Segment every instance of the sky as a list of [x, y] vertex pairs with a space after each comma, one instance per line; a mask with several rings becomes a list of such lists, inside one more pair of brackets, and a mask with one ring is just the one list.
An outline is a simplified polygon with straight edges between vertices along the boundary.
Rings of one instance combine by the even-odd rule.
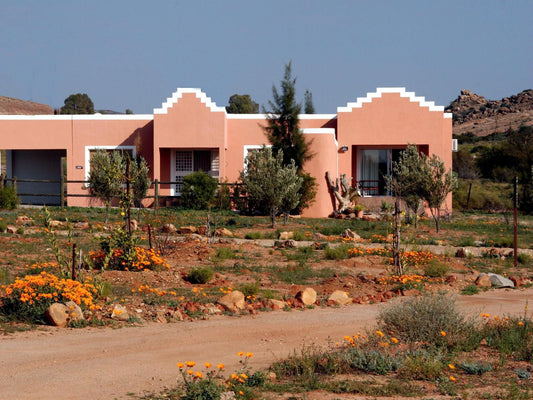
[[160, 0], [156, 1], [126, 0], [0, 0], [0, 95], [38, 102], [59, 108], [71, 93], [87, 93], [97, 109], [107, 109], [121, 112], [130, 109], [139, 114], [151, 114], [179, 87], [201, 88], [218, 106], [225, 106], [232, 94], [247, 94], [264, 107], [272, 97], [272, 85], [279, 85], [286, 64], [291, 61], [299, 101], [303, 99], [305, 89], [311, 90], [316, 113], [335, 113], [336, 109], [380, 87], [403, 87], [439, 105], [447, 105], [459, 95], [461, 89], [468, 89], [489, 99], [500, 99], [533, 87], [533, 1], [529, 0], [322, 0], [224, 0]]

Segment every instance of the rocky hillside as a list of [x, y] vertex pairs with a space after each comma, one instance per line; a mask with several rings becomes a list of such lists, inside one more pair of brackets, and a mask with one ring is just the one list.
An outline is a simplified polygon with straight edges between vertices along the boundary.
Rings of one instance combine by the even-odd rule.
[[523, 125], [533, 125], [533, 89], [527, 89], [518, 94], [498, 100], [487, 100], [482, 96], [475, 94], [468, 90], [462, 90], [460, 96], [455, 100], [446, 108], [446, 112], [453, 112], [453, 134], [458, 135], [470, 132], [477, 136], [484, 136], [496, 132], [502, 132], [510, 128], [516, 129]]
[[8, 97], [0, 96], [0, 114], [21, 115], [33, 115], [54, 114], [53, 108], [47, 105], [34, 102], [30, 101], [26, 101], [18, 99]]

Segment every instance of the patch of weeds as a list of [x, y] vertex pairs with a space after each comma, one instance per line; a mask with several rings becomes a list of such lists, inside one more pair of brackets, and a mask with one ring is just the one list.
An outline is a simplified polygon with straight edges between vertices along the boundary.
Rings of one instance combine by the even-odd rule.
[[268, 289], [262, 289], [260, 292], [261, 297], [265, 299], [277, 299], [280, 297], [278, 292], [276, 290]]
[[308, 246], [306, 247], [298, 247], [295, 251], [291, 251], [283, 250], [282, 254], [286, 257], [287, 261], [295, 261], [299, 263], [303, 263], [308, 262], [316, 258], [316, 254], [314, 248]]
[[483, 336], [486, 340], [488, 346], [495, 348], [503, 355], [512, 355], [517, 361], [533, 361], [533, 324], [530, 319], [520, 318], [512, 318], [506, 321], [498, 322], [491, 321], [486, 323], [482, 331]]
[[2, 267], [4, 268], [0, 268], [0, 284], [7, 285], [11, 283], [11, 276], [10, 272], [8, 268]]
[[396, 371], [401, 364], [401, 359], [396, 357], [397, 356], [388, 353], [373, 349], [366, 349], [364, 348], [358, 349], [351, 348], [345, 352], [342, 357], [343, 361], [353, 370], [359, 370], [368, 373], [374, 373], [380, 375], [385, 375], [392, 371]]
[[219, 247], [217, 250], [216, 256], [215, 256], [217, 260], [221, 261], [236, 258], [236, 252], [232, 249], [229, 247]]
[[480, 292], [480, 288], [476, 285], [475, 284], [471, 284], [462, 289], [461, 294], [464, 295], [474, 295], [479, 293]]
[[424, 275], [433, 278], [442, 278], [446, 276], [450, 270], [450, 267], [444, 262], [440, 261], [436, 259], [431, 259], [428, 264], [424, 265], [423, 268]]
[[[442, 379], [437, 382], [437, 388], [442, 395], [449, 396], [457, 396], [457, 388], [456, 384], [453, 383], [446, 379]], [[466, 400], [466, 396], [465, 399]]]
[[262, 238], [262, 236], [261, 232], [249, 232], [245, 234], [245, 239], [253, 240], [257, 240]]
[[349, 251], [353, 246], [349, 244], [341, 244], [333, 248], [329, 247], [329, 246], [326, 248], [324, 253], [327, 260], [338, 260], [350, 258], [349, 257], [348, 249]]
[[422, 392], [411, 382], [402, 380], [392, 379], [385, 383], [368, 380], [363, 381], [351, 380], [335, 381], [330, 383], [324, 388], [329, 391], [338, 394], [344, 393], [357, 394], [368, 396], [388, 396], [403, 396], [410, 397], [422, 395]]
[[253, 283], [249, 283], [241, 285], [238, 289], [240, 291], [244, 294], [245, 298], [254, 297], [252, 296], [257, 296], [259, 292], [260, 286], [259, 282], [255, 282]]
[[518, 378], [521, 379], [528, 379], [531, 377], [531, 373], [529, 371], [522, 369], [515, 369], [514, 371]]
[[479, 362], [470, 362], [464, 361], [459, 364], [459, 367], [468, 374], [471, 375], [481, 375], [492, 370], [492, 368], [491, 364], [486, 364]]
[[278, 280], [286, 283], [299, 285], [307, 284], [311, 278], [315, 276], [314, 271], [307, 265], [291, 265], [287, 267], [280, 267], [273, 273]]
[[73, 328], [84, 328], [90, 325], [88, 321], [84, 319], [79, 319], [81, 320], [70, 320], [67, 325], [68, 327]]
[[0, 233], [2, 233], [6, 231], [7, 229], [7, 223], [5, 221], [1, 220], [0, 221]]
[[519, 264], [524, 265], [526, 266], [531, 264], [532, 259], [530, 255], [525, 253], [518, 253], [517, 256], [517, 260]]
[[398, 374], [405, 379], [416, 380], [426, 380], [433, 381], [438, 379], [444, 370], [445, 366], [443, 359], [444, 359], [444, 353], [425, 350], [417, 350], [409, 353], [406, 358]]
[[195, 284], [204, 284], [209, 282], [213, 277], [214, 273], [212, 268], [208, 267], [204, 267], [202, 268], [194, 268], [190, 271], [188, 273], [185, 279], [190, 283]]

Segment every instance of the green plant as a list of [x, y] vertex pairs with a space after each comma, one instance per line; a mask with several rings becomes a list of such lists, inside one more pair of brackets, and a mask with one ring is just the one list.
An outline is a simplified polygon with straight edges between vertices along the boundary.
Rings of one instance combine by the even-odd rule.
[[473, 346], [476, 338], [476, 332], [473, 320], [468, 320], [457, 310], [454, 299], [449, 296], [441, 294], [429, 294], [424, 296], [414, 297], [402, 302], [395, 302], [383, 309], [379, 314], [378, 323], [381, 330], [387, 332], [393, 331], [398, 339], [409, 343], [420, 342], [426, 342], [434, 346], [446, 346], [452, 348], [461, 348]]
[[219, 247], [217, 250], [216, 256], [217, 260], [222, 260], [233, 259], [236, 257], [235, 250], [234, 250], [229, 247]]
[[487, 372], [492, 370], [492, 368], [491, 364], [487, 364], [479, 362], [468, 362], [464, 361], [459, 364], [459, 367], [468, 374], [473, 375], [481, 375]]
[[408, 354], [399, 371], [399, 375], [405, 379], [416, 380], [428, 380], [433, 381], [438, 379], [444, 370], [445, 366], [443, 353], [439, 352], [423, 350], [417, 350], [411, 352]]
[[254, 240], [261, 239], [262, 237], [262, 236], [261, 232], [249, 232], [245, 234], [245, 239]]
[[496, 323], [487, 322], [482, 330], [483, 337], [486, 339], [488, 346], [495, 348], [503, 355], [511, 355], [516, 359], [520, 361], [533, 361], [533, 324], [530, 319], [520, 318], [511, 318], [508, 320]]
[[0, 233], [2, 233], [6, 231], [7, 229], [7, 225], [5, 221], [1, 221], [0, 219]]
[[[517, 262], [523, 265], [527, 265], [531, 264], [532, 258], [529, 254], [525, 253], [518, 253], [517, 256]], [[0, 229], [1, 231], [1, 227]]]
[[399, 357], [390, 353], [370, 348], [371, 349], [363, 348], [350, 348], [342, 355], [342, 359], [351, 369], [358, 370], [369, 373], [373, 373], [381, 375], [385, 375], [390, 372], [398, 369], [401, 364]]
[[259, 282], [255, 282], [253, 283], [249, 283], [241, 285], [238, 289], [244, 294], [245, 298], [249, 298], [255, 296], [259, 293], [260, 286]]
[[338, 260], [350, 258], [349, 257], [348, 249], [349, 251], [352, 247], [354, 247], [349, 244], [341, 244], [333, 248], [328, 246], [325, 250], [324, 255], [325, 253], [325, 258], [329, 260]]
[[3, 186], [0, 190], [0, 209], [12, 210], [17, 208], [19, 203], [19, 198], [18, 198], [16, 190], [14, 186]]
[[185, 279], [189, 282], [193, 284], [203, 284], [208, 283], [212, 279], [214, 274], [213, 270], [209, 267], [202, 268], [193, 268], [187, 275]]
[[425, 276], [432, 278], [442, 278], [446, 276], [451, 268], [447, 264], [434, 258], [429, 261], [429, 263], [423, 266], [423, 271]]
[[479, 287], [477, 285], [473, 284], [471, 284], [462, 289], [461, 294], [466, 295], [471, 295], [478, 294], [480, 291]]
[[199, 210], [207, 209], [210, 204], [212, 204], [215, 198], [215, 194], [218, 184], [216, 180], [203, 171], [198, 171], [183, 177], [183, 188], [181, 198], [182, 203], [184, 207]]

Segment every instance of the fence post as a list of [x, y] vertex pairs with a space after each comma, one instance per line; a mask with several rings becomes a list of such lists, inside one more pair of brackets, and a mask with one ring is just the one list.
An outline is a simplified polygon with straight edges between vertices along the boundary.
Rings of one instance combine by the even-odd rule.
[[15, 193], [18, 193], [17, 184], [17, 177], [15, 176], [14, 175], [12, 183]]
[[159, 183], [158, 179], [155, 179], [154, 184], [154, 209], [156, 210], [158, 209], [159, 199]]
[[1, 190], [4, 186], [4, 182], [5, 176], [3, 172], [1, 175], [0, 173], [0, 188]]
[[61, 171], [60, 182], [60, 205], [61, 207], [65, 207], [65, 181], [63, 171]]

